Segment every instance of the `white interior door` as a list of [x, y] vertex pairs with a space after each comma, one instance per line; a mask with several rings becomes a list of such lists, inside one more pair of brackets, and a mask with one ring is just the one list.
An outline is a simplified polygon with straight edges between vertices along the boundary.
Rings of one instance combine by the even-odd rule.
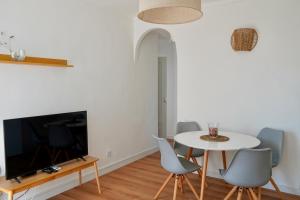
[[166, 129], [167, 131], [167, 57], [159, 57], [158, 60], [158, 136], [164, 138], [168, 137], [167, 136]]

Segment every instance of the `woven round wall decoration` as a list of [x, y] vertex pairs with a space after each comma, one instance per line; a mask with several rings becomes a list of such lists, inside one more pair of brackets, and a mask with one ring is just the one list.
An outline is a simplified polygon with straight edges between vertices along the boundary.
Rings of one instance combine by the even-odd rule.
[[250, 51], [254, 49], [257, 44], [258, 40], [258, 35], [256, 30], [252, 28], [241, 28], [234, 30], [234, 31], [231, 38], [231, 44], [232, 48], [236, 51]]

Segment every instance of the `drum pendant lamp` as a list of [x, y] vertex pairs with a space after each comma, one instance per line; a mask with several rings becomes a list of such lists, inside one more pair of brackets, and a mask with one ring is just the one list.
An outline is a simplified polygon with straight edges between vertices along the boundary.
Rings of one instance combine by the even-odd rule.
[[201, 10], [201, 0], [140, 0], [138, 18], [146, 22], [158, 24], [179, 24], [191, 22], [200, 19], [203, 14]]

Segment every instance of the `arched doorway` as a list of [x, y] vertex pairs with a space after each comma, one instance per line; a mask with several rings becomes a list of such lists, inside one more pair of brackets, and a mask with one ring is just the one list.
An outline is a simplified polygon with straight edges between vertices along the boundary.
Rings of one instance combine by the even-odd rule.
[[156, 123], [153, 130], [153, 134], [158, 134], [158, 136], [166, 138], [171, 137], [175, 134], [176, 130], [177, 116], [177, 56], [176, 45], [169, 32], [163, 29], [153, 29], [146, 32], [139, 38], [135, 51], [135, 59], [137, 67], [147, 68], [149, 71], [148, 75], [152, 75], [147, 77], [152, 80], [152, 83], [148, 82], [148, 88], [145, 88], [152, 94], [153, 98], [150, 98], [152, 102], [148, 102], [152, 105], [153, 111], [149, 113], [153, 116], [153, 123]]

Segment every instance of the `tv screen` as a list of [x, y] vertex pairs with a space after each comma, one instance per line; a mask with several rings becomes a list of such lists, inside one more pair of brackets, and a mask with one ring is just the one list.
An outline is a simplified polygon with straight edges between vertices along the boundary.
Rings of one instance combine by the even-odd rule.
[[5, 148], [6, 170], [6, 178], [11, 179], [34, 173], [39, 170], [77, 158], [81, 158], [88, 154], [87, 122], [87, 114], [86, 110], [81, 112], [77, 112], [49, 115], [14, 119], [4, 120], [4, 136]]

